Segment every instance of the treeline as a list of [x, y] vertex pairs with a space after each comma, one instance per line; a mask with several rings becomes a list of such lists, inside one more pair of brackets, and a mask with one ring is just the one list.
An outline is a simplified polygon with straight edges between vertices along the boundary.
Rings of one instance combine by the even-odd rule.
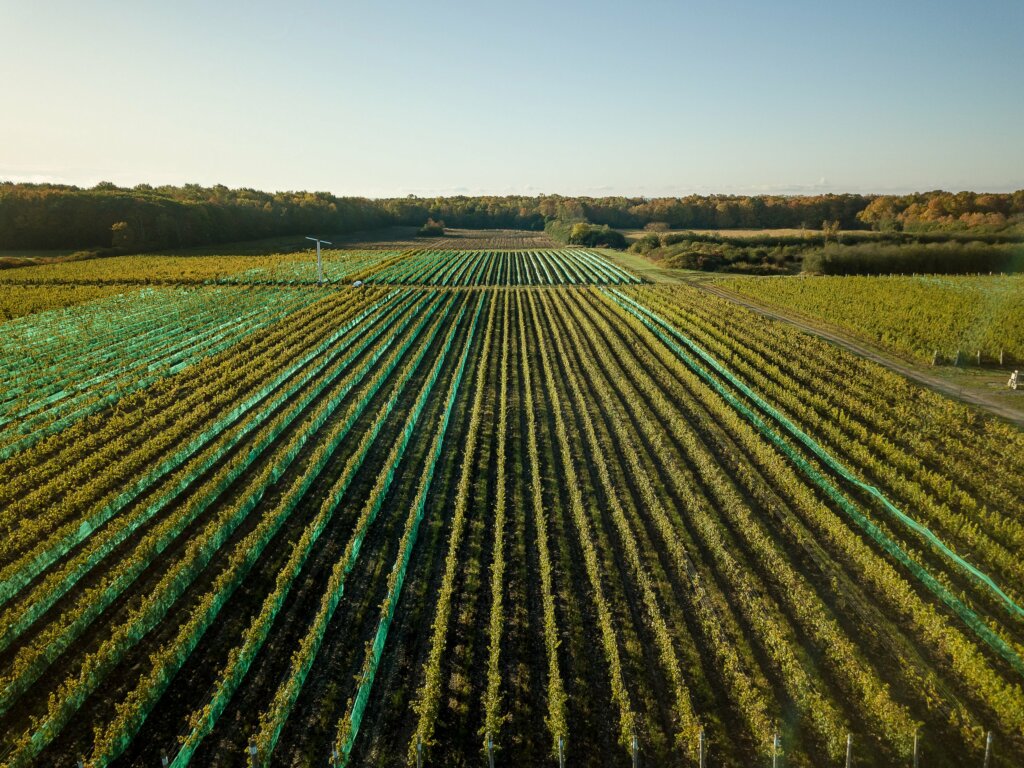
[[670, 198], [616, 197], [595, 198], [552, 195], [534, 197], [512, 196], [466, 196], [427, 198], [407, 197], [381, 200], [381, 204], [402, 224], [419, 225], [429, 217], [444, 219], [449, 226], [471, 228], [490, 227], [540, 229], [549, 221], [582, 222], [615, 228], [637, 229], [650, 226], [672, 229], [772, 229], [791, 228], [820, 229], [826, 223], [843, 230], [870, 229], [885, 231], [1000, 231], [1012, 226], [1024, 229], [1024, 190], [1001, 194], [937, 191], [899, 196], [882, 196], [851, 194], [829, 194], [806, 196], [761, 195], [757, 196], [717, 195]]
[[105, 183], [86, 190], [71, 186], [15, 184], [0, 182], [0, 249], [71, 249], [112, 248], [127, 252], [182, 247], [292, 235], [342, 233], [387, 226], [393, 218], [379, 203], [360, 198], [339, 198], [327, 193], [291, 192], [267, 193], [249, 189], [232, 189], [222, 186], [207, 187], [191, 184], [182, 187], [141, 185], [128, 189]]
[[396, 217], [397, 223], [419, 225], [429, 217], [445, 219], [449, 226], [470, 228], [487, 227], [542, 229], [549, 221], [580, 222], [620, 229], [635, 229], [654, 224], [674, 229], [709, 228], [783, 228], [796, 227], [819, 228], [824, 221], [839, 221], [844, 228], [860, 228], [866, 226], [856, 218], [872, 200], [869, 196], [847, 195], [777, 196], [693, 195], [681, 198], [612, 197], [598, 198], [549, 195], [535, 197], [503, 196], [417, 198], [413, 197], [386, 199], [380, 203]]
[[834, 195], [794, 196], [693, 195], [679, 198], [535, 196], [411, 197], [374, 200], [336, 196], [322, 192], [267, 192], [196, 185], [122, 188], [105, 182], [87, 190], [73, 186], [0, 183], [0, 249], [50, 249], [113, 248], [125, 251], [151, 250], [314, 233], [337, 234], [392, 225], [423, 226], [430, 218], [456, 228], [503, 228], [541, 230], [555, 222], [570, 228], [576, 224], [593, 225], [579, 236], [610, 243], [612, 229], [774, 229], [785, 228], [927, 232], [1011, 233], [1024, 231], [1024, 190], [1008, 194], [950, 193], [940, 191], [901, 196]]
[[951, 193], [938, 191], [897, 196], [875, 196], [858, 215], [859, 221], [875, 230], [939, 231], [999, 231], [1009, 227], [1024, 228], [1024, 189], [1008, 194], [994, 194], [969, 192]]
[[569, 245], [578, 245], [588, 247], [605, 247], [623, 250], [628, 246], [628, 241], [622, 233], [605, 225], [596, 225], [583, 222], [567, 222], [556, 218], [547, 222], [545, 226], [545, 232], [555, 241]]
[[756, 274], [776, 274], [802, 271], [823, 274], [880, 274], [925, 273], [970, 274], [989, 272], [1016, 272], [1024, 269], [1024, 246], [1020, 246], [1020, 238], [1006, 233], [950, 233], [862, 232], [808, 233], [801, 235], [756, 234], [740, 236], [686, 231], [649, 233], [635, 240], [629, 249], [671, 268]]
[[830, 245], [805, 253], [803, 260], [803, 272], [832, 275], [909, 274], [973, 274], [995, 272], [1024, 272], [1024, 245], [997, 245], [981, 242], [951, 242], [946, 243], [884, 244]]

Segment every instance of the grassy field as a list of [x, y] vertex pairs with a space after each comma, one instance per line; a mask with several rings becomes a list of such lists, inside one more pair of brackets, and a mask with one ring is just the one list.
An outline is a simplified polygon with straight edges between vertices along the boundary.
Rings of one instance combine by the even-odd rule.
[[[986, 729], [996, 736], [992, 768], [1007, 768], [1024, 749], [1023, 563], [1024, 432], [918, 387], [877, 365], [686, 284], [637, 284], [629, 262], [582, 249], [448, 250], [365, 254], [368, 285], [195, 285], [190, 277], [0, 324], [0, 765], [159, 765], [164, 752], [174, 766], [416, 765], [484, 765], [492, 742], [496, 765], [556, 765], [559, 743], [572, 766], [630, 765], [635, 742], [642, 765], [695, 765], [702, 732], [714, 766], [768, 765], [776, 733], [788, 767], [841, 765], [852, 733], [856, 766], [909, 765], [915, 731], [924, 734], [922, 766], [981, 764]], [[35, 287], [62, 295], [70, 279], [93, 280], [96, 261], [37, 268], [60, 279]]]

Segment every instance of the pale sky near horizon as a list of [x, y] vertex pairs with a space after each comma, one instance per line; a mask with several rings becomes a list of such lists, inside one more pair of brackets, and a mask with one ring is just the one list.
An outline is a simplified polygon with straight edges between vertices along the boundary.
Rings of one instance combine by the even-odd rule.
[[1024, 186], [1024, 1], [973, 2], [779, 0], [772, 2], [467, 2], [267, 2], [0, 0], [0, 40], [6, 65], [0, 84], [0, 180], [135, 184], [220, 183], [269, 190], [307, 189], [368, 196], [455, 194], [617, 194], [895, 192], [930, 189], [1008, 191]]

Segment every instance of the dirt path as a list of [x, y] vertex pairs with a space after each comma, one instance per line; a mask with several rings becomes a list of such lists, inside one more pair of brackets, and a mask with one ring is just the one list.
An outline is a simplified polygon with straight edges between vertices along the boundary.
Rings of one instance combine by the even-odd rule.
[[979, 387], [980, 382], [948, 379], [888, 354], [876, 347], [837, 330], [826, 328], [798, 316], [764, 305], [704, 280], [686, 280], [701, 289], [742, 306], [764, 316], [790, 324], [805, 332], [819, 337], [879, 364], [919, 384], [947, 396], [975, 406], [1024, 428], [1024, 399], [1018, 403], [1007, 402]]

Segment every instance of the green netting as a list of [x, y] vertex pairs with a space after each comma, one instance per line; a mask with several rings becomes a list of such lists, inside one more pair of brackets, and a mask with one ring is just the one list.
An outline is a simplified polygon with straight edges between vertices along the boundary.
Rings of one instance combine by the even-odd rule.
[[[177, 291], [157, 296], [158, 303], [142, 301], [146, 317], [140, 322], [129, 322], [135, 314], [113, 313], [112, 309], [122, 309], [119, 303], [93, 308], [98, 317], [85, 311], [74, 323], [58, 321], [58, 335], [44, 339], [32, 338], [31, 334], [22, 334], [13, 351], [14, 358], [6, 361], [4, 380], [8, 385], [4, 391], [4, 401], [8, 399], [13, 390], [9, 379], [16, 378], [36, 396], [45, 389], [40, 377], [45, 379], [47, 372], [55, 372], [61, 379], [78, 381], [71, 373], [93, 370], [95, 361], [132, 358], [132, 350], [156, 348], [177, 336], [193, 334], [224, 320], [236, 321], [294, 302], [294, 297], [232, 296], [230, 301], [222, 301], [218, 290], [205, 295], [190, 291]], [[236, 318], [231, 318], [239, 311], [253, 306], [253, 311]], [[33, 349], [35, 354], [25, 357], [25, 348]], [[42, 317], [36, 321], [45, 324], [48, 318]], [[13, 378], [9, 371], [17, 371]], [[70, 366], [63, 365], [70, 359]], [[45, 361], [41, 367], [40, 358]]]
[[[192, 483], [194, 477], [208, 470], [243, 438], [285, 402], [290, 401], [296, 391], [324, 368], [333, 356], [329, 356], [319, 365], [305, 374], [271, 401], [227, 443], [209, 456], [202, 464], [165, 491], [140, 514], [118, 529], [98, 546], [88, 551], [87, 556], [76, 563], [44, 597], [35, 601], [18, 620], [5, 628], [0, 644], [0, 650], [4, 649], [23, 631], [115, 547]], [[343, 370], [386, 330], [386, 325], [365, 339], [363, 343], [335, 367], [335, 373], [298, 401], [291, 403], [282, 427], [268, 434], [249, 452], [247, 461], [233, 472], [227, 475], [170, 528], [154, 546], [153, 555], [158, 554], [221, 494], [307, 405], [335, 380], [338, 373]], [[84, 619], [99, 613], [149, 561], [140, 561], [139, 568], [124, 570], [116, 583], [112, 584], [85, 614]], [[357, 382], [380, 355], [375, 355], [361, 373], [355, 377]], [[383, 347], [390, 345], [393, 335]]]
[[[342, 425], [333, 428], [320, 445], [315, 462], [306, 468], [299, 483], [290, 488], [283, 503], [273, 513], [271, 524], [265, 526], [259, 539], [246, 553], [245, 559], [218, 597], [209, 603], [202, 620], [185, 642], [175, 647], [173, 656], [162, 677], [162, 684], [148, 688], [146, 702], [136, 710], [133, 727], [122, 731], [105, 758], [111, 758], [123, 751], [149, 711], [169, 684], [174, 675], [190, 654], [218, 614], [221, 608], [244, 578], [246, 574], [258, 560], [266, 546], [304, 497], [316, 479], [321, 474], [342, 441], [346, 438], [373, 397], [386, 379], [386, 374], [378, 383], [367, 391]], [[385, 345], [377, 350], [361, 371], [360, 379], [372, 368], [401, 331], [397, 327]], [[335, 408], [328, 407], [314, 423], [314, 432], [321, 427]], [[321, 515], [316, 533], [317, 538], [330, 519]], [[253, 649], [246, 663], [247, 668], [258, 649]], [[307, 544], [306, 556], [312, 547], [315, 538]], [[340, 403], [340, 399], [331, 398], [333, 407]], [[388, 369], [388, 373], [393, 369], [397, 356]], [[221, 712], [228, 701], [224, 700], [220, 705]], [[283, 595], [278, 603], [277, 611], [283, 603]], [[93, 755], [93, 760], [99, 763], [98, 756]]]
[[[312, 360], [322, 355], [328, 348], [393, 299], [396, 294], [391, 293], [338, 328], [319, 344], [295, 360], [279, 374], [239, 403], [214, 423], [161, 463], [138, 478], [116, 497], [62, 536], [52, 539], [46, 547], [34, 555], [31, 560], [20, 565], [15, 573], [0, 580], [0, 606], [9, 599], [53, 562], [61, 557], [143, 492], [217, 436]], [[280, 398], [270, 407], [263, 409], [261, 418], [249, 422], [246, 429], [240, 432], [215, 455], [210, 457], [191, 477], [183, 478], [175, 489], [150, 505], [143, 517], [148, 519], [191, 483], [193, 477], [207, 470], [279, 405]], [[322, 359], [316, 366], [307, 371], [288, 391], [288, 397], [330, 362], [333, 356]], [[353, 360], [384, 329], [380, 329], [377, 334], [370, 336], [348, 357]], [[352, 337], [334, 353], [343, 352], [356, 337]]]
[[[153, 598], [144, 611], [125, 632], [120, 644], [90, 668], [87, 681], [61, 702], [58, 712], [45, 718], [31, 734], [28, 745], [19, 751], [13, 764], [22, 765], [35, 757], [54, 737], [109, 671], [123, 656], [124, 651], [135, 644], [159, 622], [168, 608], [175, 603], [199, 572], [203, 570], [222, 545], [261, 500], [267, 488], [278, 480], [293, 462], [307, 442], [317, 433], [344, 397], [344, 393], [337, 393], [320, 409], [308, 428], [294, 437], [284, 453], [277, 460], [263, 483], [258, 487], [249, 489], [245, 499], [225, 523], [201, 542], [194, 557], [165, 588], [162, 594]], [[322, 454], [313, 471], [306, 475], [295, 502], [307, 489], [328, 460]], [[210, 622], [237, 584], [237, 580], [228, 586], [228, 593], [215, 596], [211, 603]], [[277, 512], [272, 530], [276, 531], [294, 505], [289, 505]], [[258, 557], [261, 546], [252, 549], [244, 567], [249, 568]], [[273, 536], [272, 532], [265, 537], [263, 544]], [[179, 652], [175, 658], [185, 658]], [[281, 429], [275, 429], [275, 434], [280, 434]]]
[[[150, 375], [131, 380], [119, 378], [96, 390], [85, 391], [61, 403], [61, 410], [65, 412], [76, 404], [86, 402], [83, 406], [52, 422], [49, 411], [41, 413], [5, 431], [5, 436], [29, 432], [26, 436], [0, 448], [0, 460], [6, 459], [20, 451], [29, 448], [40, 440], [61, 431], [84, 418], [116, 402], [129, 393], [144, 389], [172, 372], [162, 362], [149, 365]], [[268, 313], [264, 313], [257, 320], [192, 346], [182, 353], [187, 358], [175, 365], [178, 371], [202, 358], [214, 355], [236, 344], [241, 336], [263, 327], [277, 319]], [[97, 393], [110, 390], [109, 394], [97, 398]]]
[[944, 555], [1003, 601], [1014, 615], [1024, 615], [1024, 611], [1003, 592], [991, 578], [958, 556], [926, 527], [912, 519], [893, 505], [880, 490], [859, 480], [856, 476], [696, 344], [657, 315], [617, 290], [602, 289], [604, 293], [621, 307], [638, 319], [667, 346], [786, 455], [863, 530], [949, 607], [983, 640], [998, 653], [1019, 673], [1024, 675], [1024, 662], [1012, 647], [1000, 637], [974, 612], [869, 519], [835, 487], [831, 481], [803, 456], [792, 448], [782, 436], [676, 343], [663, 332], [668, 331], [741, 392], [762, 411], [774, 419], [825, 463], [847, 481], [878, 499], [896, 519], [923, 536]]
[[[307, 539], [303, 555], [296, 563], [296, 568], [287, 581], [287, 588], [277, 594], [267, 616], [264, 620], [257, 635], [238, 655], [229, 677], [222, 680], [214, 692], [200, 722], [187, 736], [172, 764], [176, 768], [188, 765], [195, 751], [205, 736], [209, 734], [240, 684], [266, 639], [294, 579], [303, 566], [310, 551], [331, 518], [341, 499], [376, 439], [383, 424], [401, 393], [409, 382], [426, 350], [427, 344], [406, 378], [399, 383], [396, 395], [388, 400], [382, 415], [373, 425], [371, 435], [364, 445], [361, 456], [344, 482], [340, 484], [330, 502], [327, 513], [321, 517]], [[381, 376], [381, 381], [385, 381], [409, 348], [416, 340], [434, 312], [435, 306], [421, 317], [415, 329], [397, 350], [392, 360]], [[416, 314], [412, 313], [395, 330], [387, 345], [401, 334]], [[357, 412], [361, 413], [379, 389], [379, 386], [361, 399]]]
[[[61, 653], [89, 623], [117, 597], [127, 584], [131, 583], [151, 561], [236, 480], [241, 476], [262, 453], [291, 423], [294, 419], [335, 377], [331, 377], [297, 403], [291, 405], [287, 416], [275, 428], [267, 432], [262, 440], [247, 453], [245, 461], [239, 463], [230, 471], [183, 515], [175, 523], [152, 547], [148, 558], [141, 558], [119, 572], [118, 576], [82, 614], [71, 629], [49, 647], [22, 676], [0, 694], [0, 712], [5, 711], [10, 705], [41, 673], [57, 654]], [[345, 387], [334, 393], [311, 430], [300, 436], [276, 467], [267, 484], [275, 482], [294, 459], [311, 434], [316, 431], [352, 388], [358, 384], [378, 359], [379, 355], [370, 359]], [[255, 492], [231, 520], [227, 527], [233, 530], [262, 497], [265, 485]], [[87, 567], [82, 565], [70, 575], [79, 578]], [[376, 391], [375, 387], [366, 397], [367, 401]], [[343, 369], [346, 365], [340, 365], [337, 370]], [[91, 558], [93, 564], [99, 558]]]
[[412, 522], [405, 544], [392, 570], [397, 572], [394, 585], [386, 600], [386, 609], [381, 617], [369, 656], [350, 713], [346, 730], [346, 737], [341, 750], [341, 764], [346, 765], [356, 739], [373, 684], [376, 671], [379, 665], [391, 622], [400, 596], [425, 507], [427, 496], [437, 464], [442, 452], [444, 439], [452, 410], [459, 390], [483, 305], [481, 300], [474, 315], [457, 369], [455, 373], [428, 462], [424, 468], [416, 505], [412, 511]]
[[636, 283], [640, 282], [637, 278], [626, 272], [617, 266], [613, 264], [604, 257], [590, 251], [584, 250], [574, 252], [580, 255], [592, 265], [596, 266], [610, 283], [614, 284], [631, 283]]

